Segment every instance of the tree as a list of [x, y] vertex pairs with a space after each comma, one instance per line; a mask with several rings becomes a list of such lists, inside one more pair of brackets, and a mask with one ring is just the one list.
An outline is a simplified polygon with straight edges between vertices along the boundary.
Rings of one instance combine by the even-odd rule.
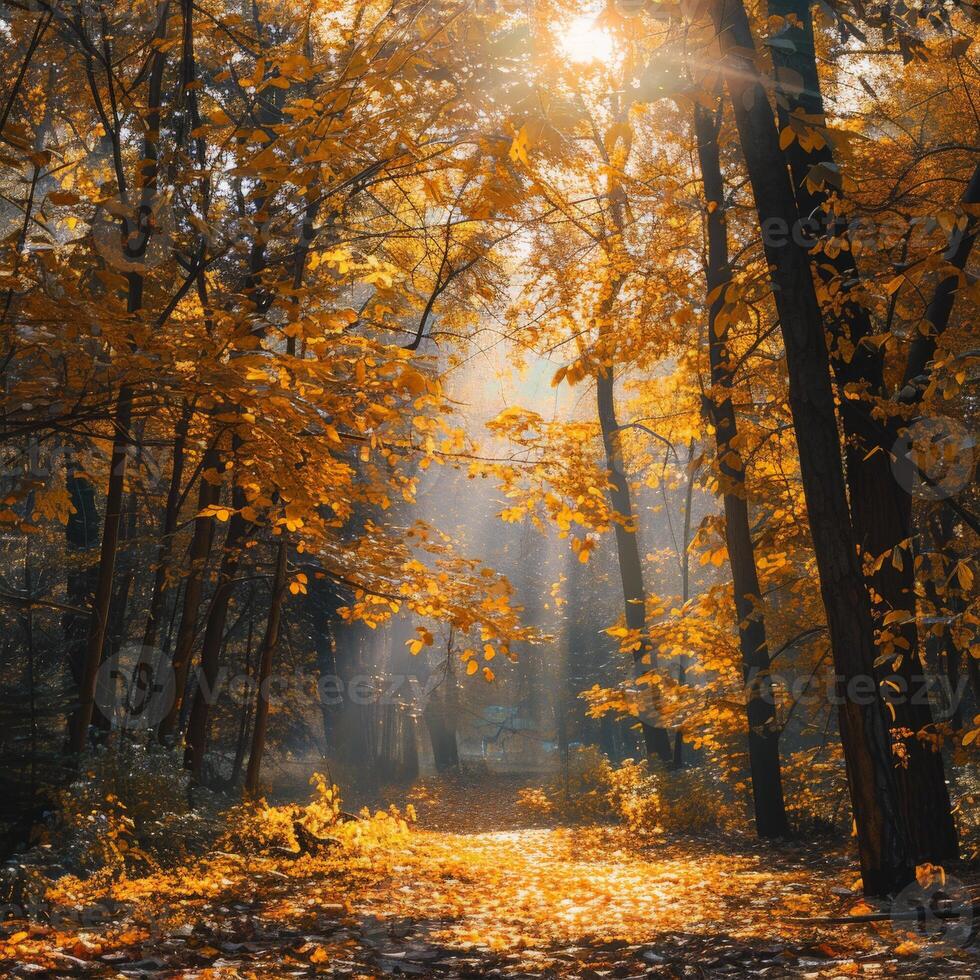
[[[900, 685], [906, 692], [920, 691], [925, 682], [914, 615], [915, 585], [912, 561], [904, 562], [899, 552], [911, 538], [911, 497], [893, 471], [891, 458], [899, 438], [899, 417], [877, 420], [873, 409], [886, 395], [883, 344], [873, 342], [875, 330], [860, 294], [861, 277], [846, 229], [834, 228], [835, 209], [846, 208], [832, 138], [826, 129], [810, 3], [772, 3], [769, 10], [785, 22], [772, 49], [775, 68], [786, 79], [777, 96], [777, 109], [799, 213], [797, 228], [804, 221], [811, 230], [829, 226], [841, 245], [815, 245], [814, 267], [822, 283], [821, 298], [833, 336], [832, 364], [839, 394], [845, 442], [848, 495], [855, 534], [869, 572], [867, 578], [882, 649], [892, 645], [897, 655], [878, 668], [880, 684]], [[896, 774], [917, 863], [955, 858], [958, 852], [956, 830], [950, 807], [942, 759], [928, 735], [934, 721], [927, 700], [911, 695], [892, 705], [894, 730], [914, 733], [902, 741], [908, 755]], [[904, 383], [926, 371], [927, 352], [948, 319], [953, 278], [943, 278], [932, 303], [944, 307], [927, 310], [926, 322], [941, 324], [923, 333], [910, 345]], [[973, 239], [964, 235], [952, 262], [960, 267]], [[980, 171], [975, 172], [973, 194], [980, 194]]]
[[733, 384], [733, 354], [727, 349], [728, 325], [725, 313], [725, 293], [731, 284], [724, 184], [720, 161], [719, 136], [723, 116], [721, 104], [715, 113], [700, 105], [695, 107], [694, 126], [706, 207], [707, 247], [705, 274], [709, 304], [707, 334], [713, 391], [705, 398], [714, 426], [720, 479], [724, 481], [725, 537], [731, 571], [746, 693], [750, 768], [757, 831], [761, 837], [785, 836], [789, 831], [783, 796], [775, 699], [769, 674], [770, 663], [761, 593], [749, 523], [745, 469], [738, 447], [738, 426], [730, 392]]
[[[855, 696], [856, 686], [874, 677], [875, 648], [872, 621], [852, 529], [840, 459], [835, 409], [821, 315], [805, 249], [791, 239], [779, 248], [763, 239], [771, 269], [789, 373], [789, 390], [811, 531], [821, 576], [821, 586], [839, 682], [839, 719], [858, 836], [864, 888], [871, 894], [886, 894], [910, 881], [913, 869], [907, 818], [900, 809], [892, 760], [891, 741], [883, 706], [876, 694], [860, 702]], [[763, 232], [775, 222], [787, 230], [793, 227], [798, 212], [765, 91], [747, 53], [755, 49], [744, 7], [736, 0], [723, 0], [711, 9], [728, 72], [726, 82]]]

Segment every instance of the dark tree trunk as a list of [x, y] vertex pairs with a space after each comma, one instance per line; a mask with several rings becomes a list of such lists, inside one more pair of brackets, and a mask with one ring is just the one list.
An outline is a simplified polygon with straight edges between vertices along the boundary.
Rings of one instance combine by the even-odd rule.
[[[67, 465], [66, 482], [73, 510], [66, 525], [66, 542], [72, 562], [67, 578], [67, 592], [69, 604], [83, 609], [91, 603], [95, 588], [94, 570], [85, 559], [100, 543], [100, 519], [96, 503], [94, 487], [87, 477], [79, 471], [70, 457]], [[63, 624], [68, 658], [76, 683], [80, 684], [84, 659], [87, 617], [73, 613], [65, 613]]]
[[159, 632], [160, 622], [164, 607], [164, 596], [167, 573], [171, 562], [179, 512], [184, 465], [186, 440], [193, 411], [189, 404], [185, 402], [175, 430], [171, 474], [166, 500], [160, 540], [157, 551], [156, 563], [143, 639], [143, 647], [148, 650], [155, 647]]
[[[243, 699], [239, 720], [239, 728], [235, 754], [229, 779], [229, 788], [239, 785], [247, 751], [249, 739], [249, 731], [252, 719], [253, 703], [247, 699]], [[254, 621], [253, 597], [251, 593], [246, 601], [248, 612], [248, 622], [245, 651], [244, 670], [246, 676], [251, 677], [253, 673], [252, 652]]]
[[[210, 516], [198, 516], [195, 521], [188, 557], [189, 568], [184, 587], [181, 617], [178, 625], [172, 666], [174, 677], [174, 701], [158, 729], [160, 742], [167, 743], [174, 737], [185, 693], [204, 588], [204, 574], [212, 546], [215, 518]], [[219, 455], [216, 447], [211, 447], [205, 451], [197, 505], [199, 515], [219, 500], [220, 484], [210, 482], [216, 480]]]
[[734, 442], [737, 435], [737, 421], [730, 393], [733, 381], [732, 360], [727, 346], [728, 326], [718, 318], [725, 303], [724, 291], [731, 278], [729, 261], [724, 186], [718, 140], [721, 121], [701, 105], [695, 108], [695, 130], [707, 211], [707, 247], [706, 280], [710, 303], [708, 315], [708, 342], [712, 384], [715, 390], [707, 401], [714, 427], [725, 514], [725, 533], [732, 578], [746, 698], [749, 759], [757, 834], [764, 838], [786, 836], [789, 832], [782, 787], [778, 727], [771, 678], [766, 628], [749, 521], [744, 464]]
[[447, 705], [439, 699], [429, 701], [424, 712], [424, 716], [432, 747], [434, 764], [437, 772], [442, 773], [457, 771], [459, 767], [459, 758], [457, 737], [456, 720]]
[[960, 596], [949, 591], [947, 584], [954, 573], [956, 558], [954, 549], [955, 533], [955, 522], [948, 509], [944, 508], [931, 516], [928, 527], [935, 554], [925, 566], [923, 581], [924, 593], [937, 620], [927, 639], [927, 650], [932, 651], [931, 665], [937, 673], [941, 670], [945, 673], [949, 687], [950, 697], [949, 721], [956, 732], [964, 728], [964, 699], [966, 695], [966, 682], [970, 683], [975, 704], [980, 706], [980, 672], [977, 668], [977, 659], [966, 652], [967, 679], [962, 678], [963, 656], [955, 636], [953, 626], [954, 618], [963, 611], [964, 604]]
[[375, 766], [381, 781], [402, 784], [411, 783], [418, 775], [418, 761], [416, 735], [414, 718], [402, 703], [394, 701], [385, 704], [374, 703], [368, 707], [380, 734], [375, 760]]
[[[880, 423], [873, 418], [870, 398], [885, 395], [882, 354], [878, 347], [862, 341], [873, 333], [870, 317], [860, 298], [860, 278], [852, 248], [841, 249], [830, 255], [818, 248], [813, 261], [827, 295], [828, 323], [835, 341], [832, 363], [840, 395], [841, 419], [845, 435], [846, 471], [852, 524], [864, 561], [870, 594], [878, 598], [871, 608], [883, 652], [895, 655], [880, 664], [876, 674], [880, 684], [897, 685], [904, 694], [892, 699], [894, 730], [911, 734], [904, 739], [905, 763], [896, 773], [900, 800], [906, 815], [916, 862], [941, 862], [958, 856], [958, 840], [950, 805], [942, 757], [929, 737], [935, 724], [928, 701], [917, 696], [925, 681], [916, 625], [914, 561], [907, 545], [911, 537], [911, 498], [892, 472], [892, 452], [899, 435], [897, 422]], [[809, 0], [769, 0], [770, 13], [795, 16], [795, 22], [787, 21], [771, 51], [780, 85], [777, 101], [781, 127], [802, 116], [820, 126], [824, 117]], [[806, 178], [819, 172], [812, 168], [835, 163], [830, 143], [805, 150], [797, 138], [786, 148], [800, 218], [808, 222], [809, 242], [816, 242], [822, 229], [846, 235], [845, 229], [827, 226], [833, 220], [826, 185]], [[913, 345], [908, 364], [921, 362], [922, 371], [934, 348], [934, 334], [920, 335]], [[866, 387], [869, 398], [848, 397], [847, 385]], [[940, 328], [944, 328], [952, 302], [951, 288]], [[893, 611], [906, 614], [884, 625], [884, 617]], [[833, 171], [824, 169], [820, 176], [832, 179]]]
[[[638, 633], [641, 638], [640, 648], [634, 652], [634, 661], [639, 675], [655, 669], [657, 657], [648, 635], [646, 617], [646, 597], [636, 530], [636, 520], [620, 447], [620, 432], [615, 412], [614, 380], [610, 369], [604, 369], [596, 378], [598, 415], [611, 487], [609, 491], [610, 501], [616, 514], [615, 534], [627, 629]], [[643, 685], [640, 696], [648, 717], [641, 720], [647, 754], [668, 763], [673, 760], [673, 750], [667, 730], [658, 724], [655, 717], [657, 692], [649, 685]]]
[[[127, 611], [135, 579], [136, 569], [136, 526], [138, 503], [136, 493], [130, 490], [122, 519], [115, 573], [115, 584], [109, 610], [109, 617], [103, 653], [103, 663], [118, 656], [124, 642], [127, 622]], [[113, 716], [104, 714], [103, 707], [108, 699], [114, 707], [128, 705], [129, 692], [121, 690], [115, 677], [111, 677], [108, 686], [104, 677], [101, 684], [97, 685], [97, 697], [103, 704], [96, 704], [93, 716], [93, 726], [98, 732], [98, 740], [103, 743], [108, 737], [113, 727]]]
[[[215, 591], [210, 604], [201, 652], [200, 671], [194, 693], [186, 734], [184, 764], [192, 773], [196, 782], [201, 780], [210, 724], [210, 713], [220, 662], [228, 611], [234, 589], [238, 566], [241, 556], [241, 547], [249, 525], [240, 512], [242, 499], [236, 499], [236, 508], [230, 519]], [[236, 489], [233, 496], [239, 498], [242, 494]]]
[[[90, 553], [98, 547], [100, 538], [100, 518], [97, 507], [94, 486], [79, 470], [70, 456], [67, 462], [66, 484], [73, 510], [66, 525], [66, 538], [70, 564], [67, 579], [67, 595], [69, 604], [80, 609], [90, 607], [95, 593], [98, 570], [89, 560]], [[76, 687], [80, 690], [83, 680], [88, 624], [88, 617], [79, 613], [67, 612], [62, 621], [68, 661]]]
[[135, 492], [131, 491], [128, 496], [120, 538], [120, 553], [117, 560], [117, 583], [110, 609], [110, 625], [107, 633], [109, 657], [115, 656], [120, 650], [124, 640], [127, 620], [126, 612], [134, 584], [137, 558], [136, 551], [136, 543], [138, 500]]
[[119, 535], [132, 412], [132, 390], [124, 384], [118, 391], [114, 415], [115, 434], [112, 448], [104, 522], [96, 584], [80, 677], [78, 707], [72, 720], [68, 748], [71, 753], [80, 753], [85, 749], [95, 707], [96, 685], [108, 624]]
[[337, 610], [342, 603], [327, 578], [314, 575], [310, 579], [305, 605], [312, 633], [312, 641], [316, 656], [319, 702], [324, 732], [325, 748], [328, 753], [335, 750], [339, 717], [342, 713], [343, 695], [338, 669], [335, 636], [335, 625], [339, 619]]
[[[686, 485], [684, 497], [684, 504], [680, 560], [682, 591], [681, 595], [682, 603], [686, 603], [690, 596], [690, 550], [693, 494], [696, 476], [699, 468], [694, 457], [696, 444], [693, 438], [689, 443], [686, 470]], [[675, 733], [672, 764], [676, 770], [684, 766], [683, 755], [683, 730], [679, 727]], [[682, 686], [686, 684], [687, 657], [681, 653], [678, 658], [678, 684]], [[662, 485], [665, 507], [669, 505], [666, 487]]]
[[[856, 828], [864, 888], [869, 895], [885, 895], [903, 887], [915, 876], [908, 826], [899, 801], [889, 727], [875, 681], [876, 652], [872, 619], [848, 507], [824, 326], [812, 278], [808, 254], [789, 234], [799, 213], [780, 147], [772, 110], [754, 62], [754, 42], [742, 0], [714, 0], [712, 13], [726, 63], [725, 77], [763, 233], [766, 257], [772, 271], [774, 296], [784, 342], [789, 378], [789, 399], [795, 427], [805, 497], [838, 681], [839, 721]], [[781, 244], [773, 238], [773, 226], [787, 230]]]
[[[73, 719], [68, 747], [70, 752], [80, 753], [85, 747], [95, 705], [96, 685], [107, 631], [114, 576], [131, 431], [134, 391], [124, 380], [119, 387], [113, 414], [114, 432], [98, 573], [81, 676], [79, 707]], [[153, 199], [156, 189], [161, 96], [167, 49], [162, 45], [157, 47], [151, 59], [142, 161], [138, 171], [139, 205], [134, 223], [124, 222], [121, 248], [127, 259], [137, 264], [144, 257], [152, 232]], [[144, 279], [139, 271], [127, 273], [127, 313], [137, 319], [143, 310], [144, 296]], [[124, 173], [118, 163], [119, 131], [107, 132], [117, 151], [117, 177], [120, 193], [125, 193]], [[166, 37], [168, 8], [164, 6], [157, 27], [157, 39], [162, 40]]]
[[252, 742], [245, 784], [246, 793], [253, 797], [257, 794], [262, 760], [265, 747], [268, 722], [268, 687], [279, 636], [283, 598], [286, 586], [286, 542], [280, 538], [277, 549], [275, 567], [271, 589], [269, 612], [259, 659], [258, 684]]
[[440, 773], [454, 771], [459, 768], [459, 759], [457, 735], [458, 719], [458, 693], [454, 667], [455, 654], [452, 648], [452, 639], [450, 638], [444, 677], [436, 689], [429, 692], [423, 715], [430, 738], [436, 771]]

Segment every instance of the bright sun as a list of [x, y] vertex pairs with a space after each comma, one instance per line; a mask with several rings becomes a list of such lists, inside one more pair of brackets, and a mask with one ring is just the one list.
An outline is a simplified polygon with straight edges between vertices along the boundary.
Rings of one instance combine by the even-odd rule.
[[613, 54], [613, 40], [609, 33], [597, 25], [595, 15], [587, 14], [578, 17], [569, 24], [562, 34], [560, 44], [562, 51], [573, 61], [581, 63], [596, 61], [609, 61]]

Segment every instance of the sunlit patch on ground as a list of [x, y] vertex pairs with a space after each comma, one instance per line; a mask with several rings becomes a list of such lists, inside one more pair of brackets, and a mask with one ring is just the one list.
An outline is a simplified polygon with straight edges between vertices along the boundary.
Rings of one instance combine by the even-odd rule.
[[558, 828], [462, 835], [426, 832], [414, 835], [403, 860], [392, 868], [392, 879], [369, 893], [368, 901], [387, 902], [396, 916], [424, 906], [431, 917], [453, 922], [437, 934], [440, 939], [478, 942], [495, 949], [592, 939], [642, 941], [654, 930], [714, 931], [724, 926], [738, 935], [762, 936], [773, 929], [738, 912], [755, 895], [764, 894], [773, 908], [786, 898], [802, 911], [812, 905], [812, 896], [800, 896], [792, 873], [765, 870], [759, 857], [691, 853], [685, 846], [659, 844], [642, 854], [631, 848], [619, 830]]

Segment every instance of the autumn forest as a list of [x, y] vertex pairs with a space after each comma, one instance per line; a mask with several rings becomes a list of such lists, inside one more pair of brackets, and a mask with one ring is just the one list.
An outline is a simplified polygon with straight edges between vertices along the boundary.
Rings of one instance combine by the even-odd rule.
[[1, 0], [0, 30], [0, 977], [129, 977], [976, 977], [980, 921], [980, 445], [980, 42], [978, 0]]

